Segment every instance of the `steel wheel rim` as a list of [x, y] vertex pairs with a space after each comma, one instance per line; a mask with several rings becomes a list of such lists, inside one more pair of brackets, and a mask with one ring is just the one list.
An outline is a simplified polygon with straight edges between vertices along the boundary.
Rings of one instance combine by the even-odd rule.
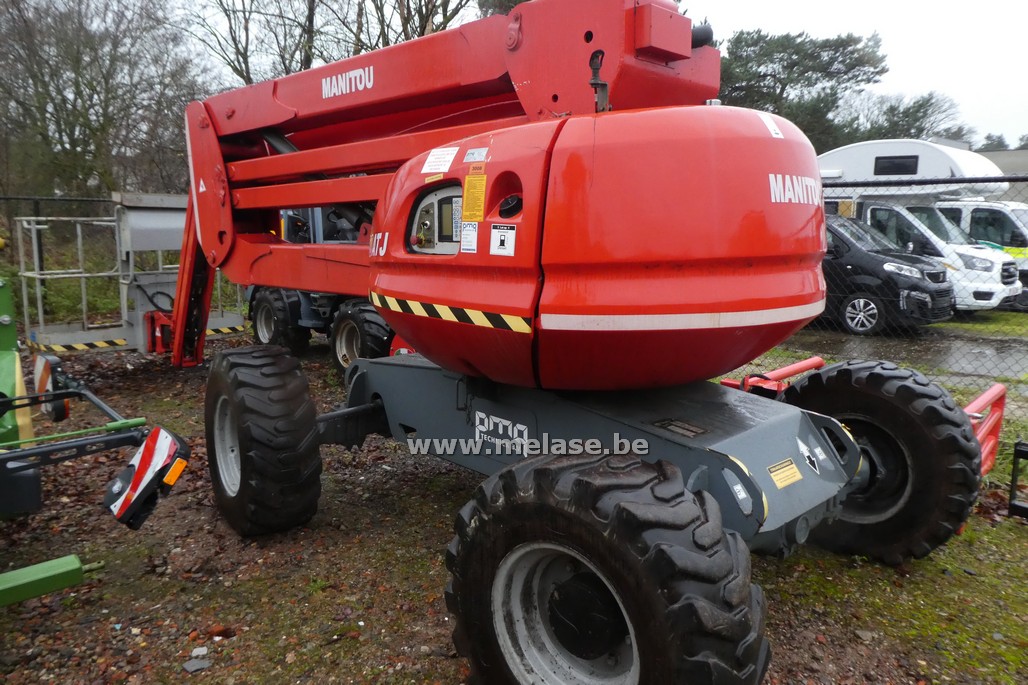
[[860, 524], [873, 524], [889, 520], [909, 502], [913, 492], [913, 457], [892, 434], [863, 416], [842, 417], [837, 418], [855, 434], [858, 445], [869, 459], [872, 472], [871, 481], [866, 488], [849, 496], [844, 502], [839, 518], [845, 521]]
[[[621, 599], [608, 579], [584, 556], [566, 547], [551, 543], [524, 543], [508, 553], [499, 566], [492, 586], [491, 603], [494, 630], [502, 653], [517, 682], [561, 683], [565, 685], [634, 685], [639, 682], [641, 669], [635, 633]], [[609, 653], [594, 659], [585, 659], [572, 653], [557, 636], [549, 617], [551, 601], [560, 584], [581, 573], [591, 573], [602, 582], [619, 609], [628, 631], [616, 648]]]
[[852, 330], [860, 332], [867, 332], [873, 329], [877, 325], [879, 318], [879, 313], [878, 308], [873, 301], [865, 298], [855, 298], [847, 305], [844, 313], [847, 324]]
[[258, 307], [254, 321], [255, 331], [259, 342], [266, 344], [272, 339], [274, 331], [274, 314], [270, 307], [262, 305]]
[[238, 493], [241, 482], [241, 463], [238, 436], [235, 430], [234, 414], [227, 396], [221, 396], [217, 402], [214, 415], [214, 446], [220, 483], [226, 494], [231, 497]]
[[335, 340], [335, 353], [342, 367], [347, 367], [355, 360], [359, 358], [360, 344], [360, 331], [357, 325], [353, 321], [346, 319], [341, 322]]

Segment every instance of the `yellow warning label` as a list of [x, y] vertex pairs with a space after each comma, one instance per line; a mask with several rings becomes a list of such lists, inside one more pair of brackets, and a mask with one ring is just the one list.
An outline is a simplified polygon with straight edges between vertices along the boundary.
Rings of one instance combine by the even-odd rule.
[[439, 173], [425, 177], [425, 183], [432, 183], [443, 179], [445, 174]]
[[463, 192], [462, 209], [463, 213], [462, 218], [464, 222], [484, 221], [485, 190], [486, 191], [486, 175], [468, 175], [465, 179]]
[[782, 489], [791, 484], [802, 480], [802, 475], [792, 459], [787, 459], [768, 467], [769, 473], [778, 489]]

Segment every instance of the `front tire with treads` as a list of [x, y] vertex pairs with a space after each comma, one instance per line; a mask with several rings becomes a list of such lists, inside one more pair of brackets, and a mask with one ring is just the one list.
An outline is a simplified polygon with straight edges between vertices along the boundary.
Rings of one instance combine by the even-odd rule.
[[686, 492], [679, 469], [665, 460], [652, 464], [633, 457], [535, 457], [510, 465], [485, 481], [458, 515], [446, 561], [452, 577], [446, 592], [447, 606], [458, 618], [454, 639], [458, 652], [469, 659], [478, 684], [560, 683], [567, 685], [710, 683], [739, 684], [760, 682], [771, 654], [763, 631], [764, 603], [762, 591], [752, 584], [748, 549], [736, 533], [723, 531], [717, 502], [707, 494]]
[[308, 383], [297, 360], [284, 348], [272, 346], [256, 346], [222, 351], [214, 357], [208, 379], [205, 414], [208, 461], [217, 506], [233, 529], [245, 537], [288, 529], [308, 522], [317, 511], [322, 467], [316, 423], [316, 409], [309, 395]]
[[910, 557], [922, 558], [947, 541], [968, 519], [979, 490], [981, 451], [969, 419], [946, 390], [918, 372], [888, 362], [855, 360], [832, 365], [813, 372], [785, 390], [780, 399], [790, 404], [836, 418], [851, 432], [870, 464], [870, 483], [845, 498], [839, 519], [819, 526], [811, 533], [811, 540], [823, 548], [846, 554], [862, 554], [895, 566]]

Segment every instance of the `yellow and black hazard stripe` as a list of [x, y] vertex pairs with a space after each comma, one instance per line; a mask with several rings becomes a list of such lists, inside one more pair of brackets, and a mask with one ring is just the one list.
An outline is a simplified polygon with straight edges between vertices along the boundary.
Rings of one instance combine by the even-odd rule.
[[531, 319], [515, 315], [492, 312], [401, 299], [370, 292], [370, 299], [377, 307], [403, 313], [484, 327], [521, 333], [532, 333]]
[[[127, 339], [107, 340], [76, 343], [54, 344], [42, 344], [29, 340], [25, 343], [28, 349], [35, 352], [59, 352], [82, 351], [102, 349], [113, 349], [127, 347], [128, 343]], [[245, 326], [232, 326], [207, 329], [205, 335], [228, 334], [240, 333], [245, 330]]]
[[115, 339], [109, 340], [73, 343], [44, 345], [31, 340], [27, 341], [26, 345], [31, 351], [54, 352], [84, 351], [98, 349], [110, 349], [128, 346], [127, 339]]

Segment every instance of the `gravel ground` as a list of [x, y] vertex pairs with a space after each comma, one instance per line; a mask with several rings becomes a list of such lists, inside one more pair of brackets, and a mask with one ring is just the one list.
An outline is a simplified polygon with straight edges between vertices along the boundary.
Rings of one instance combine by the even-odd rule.
[[[463, 683], [468, 669], [449, 641], [452, 622], [441, 597], [447, 578], [442, 553], [451, 537], [453, 514], [468, 500], [481, 477], [433, 458], [414, 457], [394, 442], [375, 438], [357, 452], [326, 447], [321, 509], [306, 528], [250, 540], [240, 539], [219, 517], [212, 500], [203, 437], [204, 369], [172, 370], [163, 359], [130, 353], [71, 356], [64, 365], [119, 412], [166, 425], [188, 439], [194, 454], [184, 477], [140, 531], [129, 531], [100, 510], [103, 487], [130, 455], [110, 454], [76, 460], [45, 470], [45, 509], [29, 517], [0, 523], [0, 571], [69, 554], [104, 565], [81, 585], [0, 610], [0, 679], [7, 683], [139, 683], [196, 681], [218, 683]], [[786, 560], [757, 559], [754, 574], [769, 598], [768, 635], [774, 649], [768, 683], [1024, 683], [1028, 677], [1028, 526], [996, 515], [997, 496], [991, 493], [965, 536], [931, 558], [897, 570], [808, 550]], [[320, 411], [334, 407], [343, 397], [324, 345], [315, 345], [304, 361]], [[1001, 612], [1014, 618], [966, 646], [961, 624], [979, 604], [988, 617]], [[75, 421], [88, 425], [88, 411]], [[215, 345], [244, 344], [241, 339]]]

